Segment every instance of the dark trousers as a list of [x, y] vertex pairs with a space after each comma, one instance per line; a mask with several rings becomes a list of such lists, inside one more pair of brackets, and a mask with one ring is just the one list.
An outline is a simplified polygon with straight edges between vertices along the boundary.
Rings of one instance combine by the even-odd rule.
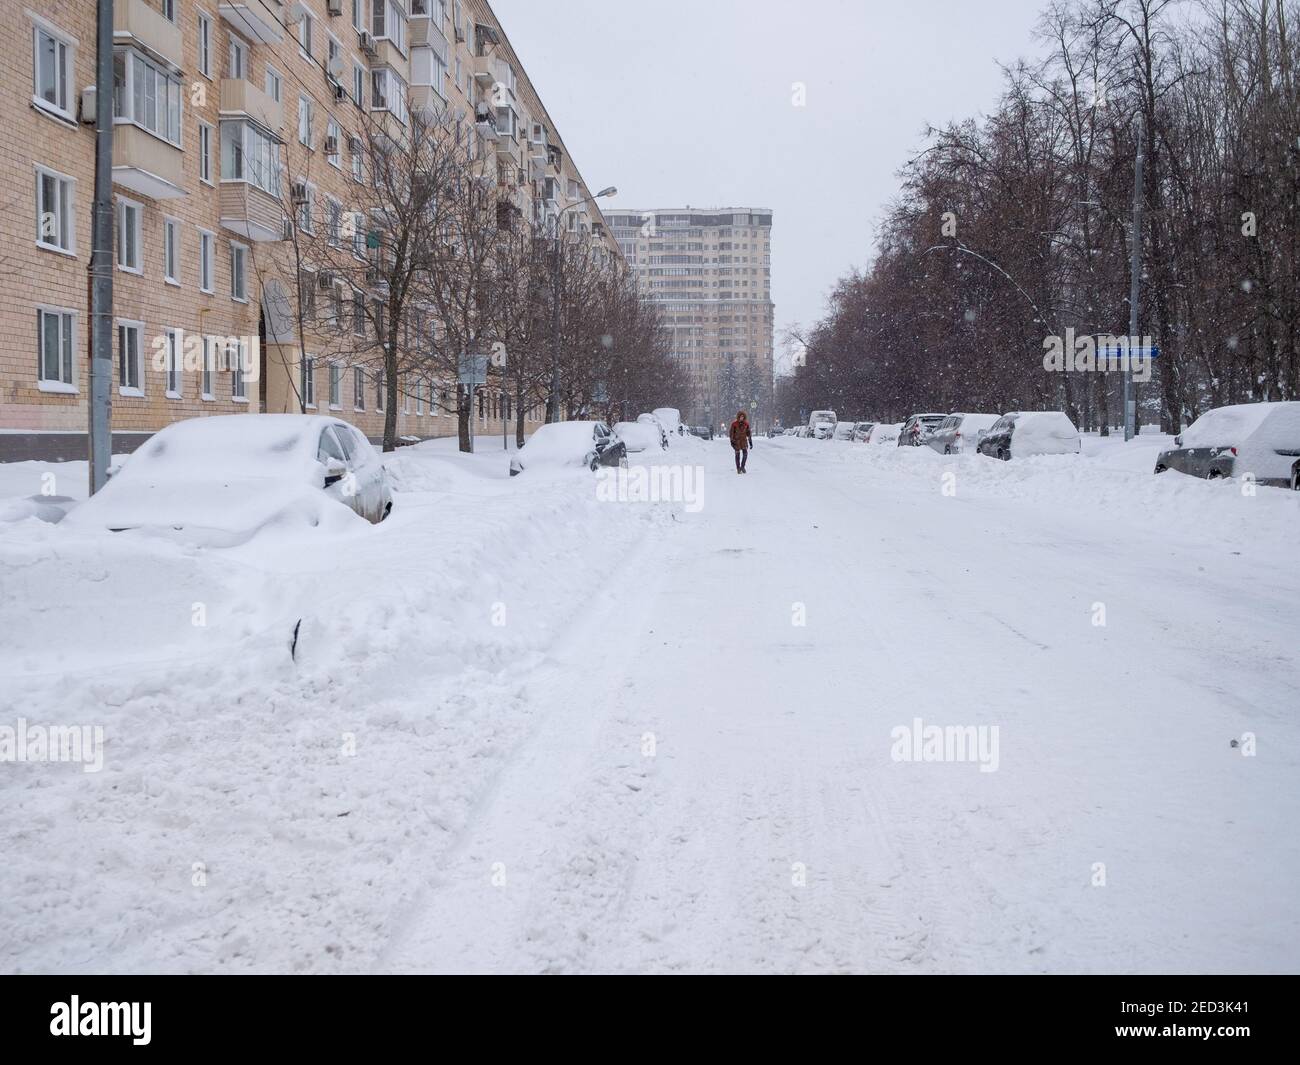
[[744, 449], [735, 449], [736, 466], [738, 470], [745, 470], [747, 462], [748, 450], [747, 448]]

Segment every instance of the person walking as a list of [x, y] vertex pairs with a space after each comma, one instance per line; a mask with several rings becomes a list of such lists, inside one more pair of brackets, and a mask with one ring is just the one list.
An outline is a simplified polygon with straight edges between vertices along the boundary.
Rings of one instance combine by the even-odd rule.
[[749, 451], [753, 446], [752, 428], [748, 421], [746, 412], [742, 410], [738, 414], [736, 420], [730, 425], [730, 441], [735, 453], [737, 474], [743, 474], [747, 472], [747, 459]]

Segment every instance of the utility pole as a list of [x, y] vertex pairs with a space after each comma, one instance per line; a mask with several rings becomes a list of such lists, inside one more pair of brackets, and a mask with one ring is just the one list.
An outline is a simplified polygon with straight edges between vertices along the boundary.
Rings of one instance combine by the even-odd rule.
[[88, 437], [89, 441], [89, 492], [93, 495], [106, 485], [112, 453], [110, 389], [112, 374], [113, 318], [113, 242], [112, 183], [114, 51], [114, 0], [98, 0], [97, 18], [96, 109], [96, 154], [92, 219], [92, 248], [89, 270], [91, 327], [89, 371]]
[[1137, 148], [1135, 166], [1132, 234], [1131, 239], [1131, 270], [1129, 338], [1126, 348], [1128, 352], [1124, 373], [1124, 398], [1125, 442], [1131, 441], [1137, 434], [1136, 394], [1132, 374], [1132, 350], [1138, 343], [1141, 265], [1143, 204], [1142, 193], [1145, 158], [1145, 133], [1143, 121], [1139, 115], [1137, 127]]

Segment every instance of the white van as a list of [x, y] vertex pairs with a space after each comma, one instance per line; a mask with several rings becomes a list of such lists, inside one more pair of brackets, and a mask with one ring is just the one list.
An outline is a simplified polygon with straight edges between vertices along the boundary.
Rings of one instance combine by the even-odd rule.
[[813, 438], [821, 440], [829, 439], [833, 436], [838, 420], [836, 413], [832, 411], [813, 411], [810, 417], [808, 426], [809, 431], [807, 435]]

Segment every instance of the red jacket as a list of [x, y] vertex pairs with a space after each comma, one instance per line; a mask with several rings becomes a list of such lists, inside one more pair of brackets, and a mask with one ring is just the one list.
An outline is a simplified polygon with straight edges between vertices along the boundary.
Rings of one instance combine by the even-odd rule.
[[746, 420], [737, 419], [730, 425], [730, 441], [734, 450], [747, 450], [752, 447], [753, 440], [751, 424]]

